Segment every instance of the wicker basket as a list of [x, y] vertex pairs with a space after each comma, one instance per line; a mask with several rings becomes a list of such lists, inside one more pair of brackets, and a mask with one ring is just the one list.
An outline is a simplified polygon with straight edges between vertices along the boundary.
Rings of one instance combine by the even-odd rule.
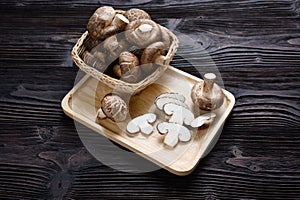
[[85, 63], [82, 58], [82, 53], [88, 48], [84, 45], [91, 39], [87, 31], [81, 36], [72, 50], [72, 57], [74, 61], [78, 67], [89, 75], [93, 77], [116, 91], [134, 94], [142, 90], [154, 82], [164, 73], [177, 50], [178, 46], [178, 40], [176, 36], [170, 31], [166, 28], [161, 26], [170, 36], [172, 42], [166, 56], [165, 57], [164, 64], [157, 68], [154, 72], [150, 74], [144, 79], [137, 83], [129, 83], [109, 76], [109, 75], [105, 74], [90, 66]]

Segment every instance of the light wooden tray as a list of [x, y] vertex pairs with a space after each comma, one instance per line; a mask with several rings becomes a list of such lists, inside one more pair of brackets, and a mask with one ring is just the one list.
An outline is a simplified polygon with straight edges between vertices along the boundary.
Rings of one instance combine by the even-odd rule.
[[[95, 122], [96, 112], [100, 106], [101, 99], [108, 93], [112, 92], [112, 89], [100, 82], [86, 74], [62, 100], [62, 107], [65, 113], [72, 118], [82, 124], [101, 134], [115, 142], [146, 158], [169, 171], [178, 175], [186, 175], [192, 172], [200, 160], [209, 153], [217, 141], [221, 133], [225, 121], [234, 106], [235, 100], [234, 96], [229, 92], [224, 90], [226, 98], [222, 107], [214, 111], [216, 117], [212, 123], [207, 127], [198, 129], [194, 131], [191, 142], [177, 144], [173, 149], [167, 148], [163, 143], [163, 135], [159, 134], [156, 130], [149, 136], [139, 134], [133, 137], [126, 134], [126, 125], [128, 121], [117, 124], [108, 119], [102, 120], [98, 123]], [[193, 104], [190, 95], [191, 89], [195, 82], [202, 80], [198, 78], [182, 71], [169, 66], [165, 72], [158, 80], [136, 95], [132, 96], [129, 101], [130, 114], [132, 118], [150, 112], [155, 112], [158, 116], [157, 123], [164, 120], [163, 112], [157, 111], [154, 105], [154, 99], [162, 93], [171, 92], [176, 92], [182, 94], [186, 97], [186, 103], [193, 109]]]

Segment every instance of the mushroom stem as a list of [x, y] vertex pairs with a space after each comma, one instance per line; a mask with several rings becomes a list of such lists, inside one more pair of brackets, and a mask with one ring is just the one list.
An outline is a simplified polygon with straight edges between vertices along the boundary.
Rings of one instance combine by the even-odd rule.
[[143, 33], [145, 33], [150, 32], [153, 28], [151, 25], [147, 24], [143, 24], [139, 26], [138, 29], [140, 31]]
[[211, 98], [214, 84], [216, 77], [217, 76], [213, 73], [206, 73], [204, 76], [204, 81], [202, 91], [202, 95], [207, 98]]
[[106, 116], [102, 109], [103, 108], [99, 108], [99, 110], [97, 112], [97, 118], [100, 117], [98, 118], [102, 119], [106, 118]]
[[111, 25], [123, 28], [129, 23], [129, 21], [124, 15], [120, 14], [116, 14], [111, 24]]
[[200, 109], [205, 110], [213, 110], [217, 109], [222, 106], [222, 105], [224, 101], [224, 94], [221, 87], [217, 85], [219, 84], [214, 83], [216, 78], [216, 75], [212, 73], [208, 73], [204, 75], [204, 81], [200, 81], [194, 84], [193, 88], [192, 89], [191, 96], [193, 101]]
[[104, 28], [101, 32], [100, 39], [105, 39], [111, 36], [116, 34], [121, 31], [124, 30], [125, 27], [129, 22], [127, 18], [121, 14], [116, 14], [113, 20], [110, 25]]
[[160, 55], [156, 57], [154, 61], [154, 63], [161, 65], [165, 65], [165, 63], [166, 57], [162, 55]]

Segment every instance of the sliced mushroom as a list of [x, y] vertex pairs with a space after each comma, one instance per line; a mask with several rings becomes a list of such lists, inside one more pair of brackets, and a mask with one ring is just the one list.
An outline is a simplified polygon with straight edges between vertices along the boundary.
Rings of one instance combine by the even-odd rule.
[[132, 134], [136, 134], [139, 132], [141, 132], [147, 135], [149, 135], [153, 132], [154, 128], [151, 124], [155, 122], [156, 120], [156, 115], [152, 113], [148, 113], [137, 117], [133, 119], [127, 124], [127, 128], [126, 129], [129, 134], [134, 135]]
[[212, 113], [207, 113], [199, 116], [192, 121], [190, 125], [191, 127], [196, 128], [201, 127], [202, 125], [211, 123], [212, 121], [216, 116], [216, 114], [211, 112]]
[[90, 36], [94, 39], [99, 39], [101, 36], [103, 29], [109, 25], [110, 25], [115, 15], [115, 11], [112, 7], [108, 6], [105, 6], [98, 8], [90, 18], [88, 23], [87, 25], [87, 29], [89, 33]]
[[150, 20], [151, 18], [149, 14], [143, 10], [135, 8], [133, 8], [131, 9], [127, 11], [126, 11], [125, 15], [128, 19], [130, 22], [140, 19], [148, 19]]
[[127, 118], [128, 114], [128, 107], [124, 100], [120, 97], [118, 95], [112, 94], [108, 94], [102, 99], [101, 104], [101, 106], [97, 112], [97, 119], [101, 119], [108, 118], [116, 122], [120, 122], [125, 120]]
[[185, 98], [182, 94], [176, 93], [164, 93], [160, 95], [157, 97], [157, 99], [162, 98], [169, 98], [176, 99], [182, 102], [185, 102]]
[[188, 125], [192, 124], [191, 123], [194, 119], [194, 115], [190, 110], [179, 105], [173, 104], [174, 103], [169, 103], [164, 105], [163, 110], [167, 115], [171, 116], [169, 120], [170, 123], [176, 123], [181, 125], [183, 124]]
[[168, 146], [174, 148], [176, 145], [179, 141], [183, 142], [187, 142], [190, 141], [191, 137], [191, 132], [185, 127], [179, 124], [164, 122], [157, 125], [157, 130], [162, 134], [166, 134], [165, 138], [164, 139], [164, 143]]
[[153, 21], [148, 19], [139, 19], [129, 23], [126, 27], [125, 35], [127, 40], [134, 45], [140, 48], [145, 48], [151, 44], [153, 43], [161, 40], [161, 31], [159, 25], [157, 24]]
[[189, 108], [188, 105], [181, 101], [177, 99], [173, 98], [169, 98], [165, 97], [164, 98], [160, 97], [162, 98], [158, 98], [155, 100], [155, 104], [156, 106], [159, 110], [163, 110], [163, 108], [165, 105], [170, 103], [181, 106], [188, 109]]
[[224, 94], [221, 88], [215, 83], [214, 82], [216, 78], [216, 75], [212, 73], [208, 73], [204, 75], [204, 81], [196, 83], [192, 88], [191, 97], [193, 101], [200, 109], [205, 110], [214, 110], [219, 108], [223, 103], [225, 98], [224, 99]]

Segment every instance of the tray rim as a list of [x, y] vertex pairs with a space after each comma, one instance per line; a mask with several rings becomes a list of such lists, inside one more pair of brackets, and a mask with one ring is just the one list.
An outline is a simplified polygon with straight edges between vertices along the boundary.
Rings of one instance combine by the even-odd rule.
[[[87, 80], [91, 78], [95, 78], [87, 74], [65, 95], [65, 96], [61, 102], [61, 106], [63, 110], [66, 115], [87, 127], [107, 138], [117, 143], [150, 161], [165, 169], [170, 172], [179, 176], [184, 176], [190, 174], [196, 167], [202, 158], [206, 156], [211, 150], [217, 142], [219, 137], [221, 133], [220, 128], [222, 128], [225, 122], [232, 110], [235, 103], [235, 98], [232, 93], [224, 89], [223, 90], [226, 97], [230, 102], [227, 106], [226, 110], [220, 118], [217, 124], [213, 128], [210, 133], [207, 139], [208, 142], [203, 143], [204, 151], [199, 150], [195, 157], [194, 161], [197, 161], [191, 165], [190, 164], [190, 168], [186, 168], [184, 169], [173, 166], [176, 161], [170, 165], [166, 166], [153, 158], [133, 147], [111, 136], [116, 133], [100, 125], [99, 123], [97, 127], [91, 125], [87, 121], [91, 119], [78, 114], [74, 111], [72, 109], [69, 104], [69, 101], [72, 100], [73, 95]], [[171, 66], [168, 66], [167, 70], [171, 70], [184, 76], [197, 81], [201, 81], [202, 79], [190, 74], [180, 70]]]

